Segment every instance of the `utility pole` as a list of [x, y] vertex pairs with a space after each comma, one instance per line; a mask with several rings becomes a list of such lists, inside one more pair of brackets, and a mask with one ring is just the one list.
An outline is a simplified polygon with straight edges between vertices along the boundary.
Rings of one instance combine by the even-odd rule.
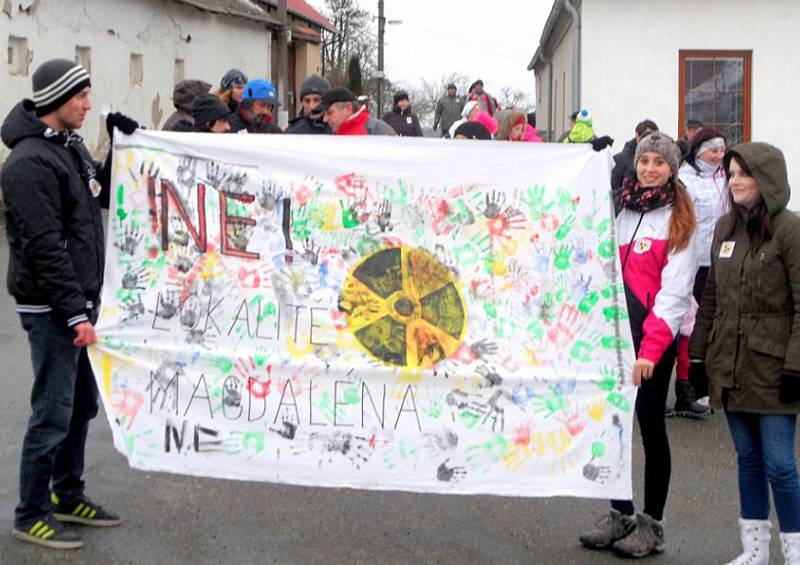
[[385, 26], [384, 7], [384, 0], [378, 0], [378, 68], [377, 72], [378, 86], [377, 101], [376, 116], [380, 117], [382, 113], [384, 70], [384, 30]]
[[276, 109], [279, 126], [285, 128], [288, 124], [288, 99], [287, 95], [288, 83], [288, 42], [289, 34], [287, 0], [278, 0], [278, 5], [276, 14], [280, 25], [277, 42], [278, 56], [277, 54], [278, 66], [277, 93], [280, 106]]

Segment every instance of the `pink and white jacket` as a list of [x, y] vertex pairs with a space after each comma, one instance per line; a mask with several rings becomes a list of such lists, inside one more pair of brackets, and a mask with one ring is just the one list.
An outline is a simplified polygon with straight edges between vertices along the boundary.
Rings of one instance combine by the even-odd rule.
[[616, 218], [616, 231], [633, 339], [638, 348], [637, 355], [658, 364], [661, 357], [677, 336], [685, 316], [690, 309], [694, 281], [698, 266], [698, 259], [696, 247], [696, 232], [691, 237], [687, 248], [677, 252], [668, 252], [669, 225], [672, 213], [672, 206], [665, 206], [644, 213], [623, 209]]

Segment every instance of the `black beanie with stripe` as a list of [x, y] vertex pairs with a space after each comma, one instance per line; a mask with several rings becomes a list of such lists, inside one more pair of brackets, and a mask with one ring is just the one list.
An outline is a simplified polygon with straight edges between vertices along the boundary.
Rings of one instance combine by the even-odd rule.
[[34, 73], [32, 78], [33, 86], [33, 100], [36, 110], [36, 115], [40, 117], [49, 114], [60, 107], [76, 94], [86, 87], [91, 85], [89, 73], [84, 67], [72, 61], [64, 59], [52, 59], [40, 65]]

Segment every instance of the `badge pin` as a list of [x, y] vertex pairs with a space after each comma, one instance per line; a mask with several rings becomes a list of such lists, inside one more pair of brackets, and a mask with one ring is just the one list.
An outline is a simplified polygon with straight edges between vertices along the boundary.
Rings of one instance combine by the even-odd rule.
[[719, 256], [721, 258], [728, 258], [732, 257], [734, 250], [736, 241], [724, 241], [721, 246]]
[[643, 239], [637, 240], [634, 244], [634, 252], [638, 254], [642, 254], [647, 252], [651, 249], [652, 243], [650, 239]]

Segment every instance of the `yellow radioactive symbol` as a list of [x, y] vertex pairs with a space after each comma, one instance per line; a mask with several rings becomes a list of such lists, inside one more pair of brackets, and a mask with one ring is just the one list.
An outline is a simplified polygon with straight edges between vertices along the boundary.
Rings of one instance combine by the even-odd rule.
[[458, 283], [451, 272], [432, 255], [422, 249], [404, 246], [383, 249], [366, 256], [356, 264], [344, 282], [339, 300], [339, 309], [344, 312], [349, 330], [370, 355], [388, 365], [415, 368], [431, 367], [454, 353], [459, 346], [466, 331], [466, 308]]

